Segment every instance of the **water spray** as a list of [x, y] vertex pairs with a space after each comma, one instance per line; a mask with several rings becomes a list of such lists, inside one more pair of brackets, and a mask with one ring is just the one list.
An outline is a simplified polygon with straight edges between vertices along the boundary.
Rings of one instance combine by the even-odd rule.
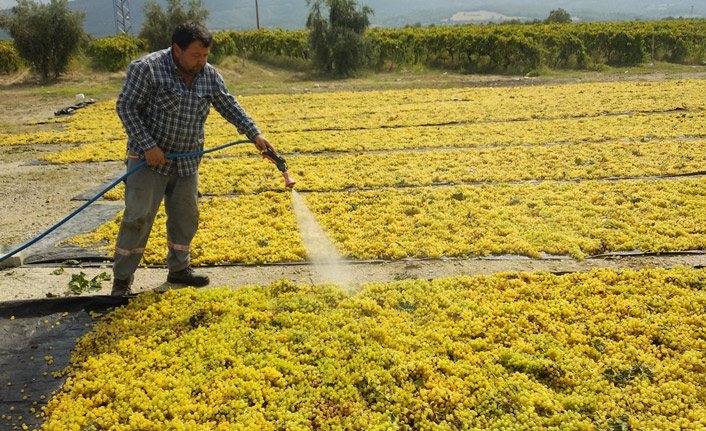
[[262, 153], [263, 158], [270, 160], [283, 173], [286, 188], [290, 189], [292, 193], [292, 208], [296, 217], [302, 239], [309, 255], [309, 259], [321, 281], [332, 281], [348, 288], [350, 294], [355, 277], [350, 267], [344, 264], [341, 259], [340, 254], [333, 243], [328, 237], [317, 221], [315, 216], [311, 212], [302, 198], [293, 188], [295, 181], [290, 177], [286, 160], [270, 149]]
[[308, 259], [311, 263], [315, 272], [318, 276], [318, 282], [333, 282], [338, 284], [350, 294], [354, 293], [356, 276], [351, 266], [345, 264], [341, 258], [339, 251], [319, 224], [316, 218], [309, 209], [303, 199], [296, 191], [292, 189], [292, 206], [304, 245], [308, 252]]
[[352, 289], [351, 284], [355, 278], [350, 268], [342, 262], [339, 252], [318, 223], [315, 217], [308, 208], [302, 198], [293, 188], [295, 182], [288, 173], [288, 166], [284, 158], [278, 155], [273, 150], [268, 150], [261, 155], [274, 163], [283, 174], [286, 188], [290, 189], [292, 193], [292, 207], [296, 217], [302, 239], [309, 254], [309, 260], [322, 281], [332, 281]]

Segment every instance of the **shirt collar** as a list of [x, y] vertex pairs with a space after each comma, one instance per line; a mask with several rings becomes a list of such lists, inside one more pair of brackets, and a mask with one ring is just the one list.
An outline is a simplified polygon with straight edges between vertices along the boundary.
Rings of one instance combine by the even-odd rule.
[[177, 66], [174, 60], [173, 47], [170, 46], [166, 51], [167, 51], [167, 56], [168, 58], [167, 63], [172, 70], [179, 75], [179, 71]]

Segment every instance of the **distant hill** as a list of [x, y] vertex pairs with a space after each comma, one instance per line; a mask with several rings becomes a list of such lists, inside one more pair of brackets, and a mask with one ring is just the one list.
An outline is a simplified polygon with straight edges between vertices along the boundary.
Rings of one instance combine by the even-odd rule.
[[[504, 19], [517, 18], [524, 20], [545, 19], [551, 10], [561, 7], [568, 11], [573, 17], [583, 21], [612, 21], [660, 19], [667, 17], [706, 17], [706, 5], [689, 0], [670, 0], [669, 4], [660, 0], [625, 0], [618, 2], [611, 0], [570, 0], [561, 2], [554, 0], [487, 0], [481, 1], [439, 0], [432, 2], [425, 0], [359, 0], [357, 4], [364, 4], [373, 8], [375, 13], [371, 18], [371, 25], [383, 27], [403, 27], [407, 25], [455, 25], [467, 23], [499, 22]], [[210, 14], [207, 24], [211, 30], [252, 30], [256, 28], [255, 0], [204, 0]], [[258, 0], [260, 26], [265, 28], [293, 30], [305, 28], [309, 8], [305, 0]], [[69, 4], [72, 9], [86, 11], [86, 31], [97, 37], [116, 34], [112, 0], [72, 0]], [[144, 17], [142, 9], [146, 0], [131, 0], [130, 5], [132, 34], [138, 34]], [[10, 0], [0, 0], [6, 6]], [[163, 5], [167, 3], [163, 0], [158, 0]]]

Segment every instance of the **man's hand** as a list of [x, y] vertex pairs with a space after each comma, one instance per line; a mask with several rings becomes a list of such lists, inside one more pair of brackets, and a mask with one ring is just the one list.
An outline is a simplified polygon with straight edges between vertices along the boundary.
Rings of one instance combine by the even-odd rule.
[[144, 152], [146, 163], [147, 161], [148, 166], [155, 166], [162, 165], [168, 162], [166, 158], [163, 151], [159, 147], [155, 147]]
[[276, 154], [277, 153], [268, 140], [261, 134], [256, 136], [255, 136], [254, 140], [255, 144], [255, 146], [260, 153], [263, 153], [270, 149], [272, 151]]

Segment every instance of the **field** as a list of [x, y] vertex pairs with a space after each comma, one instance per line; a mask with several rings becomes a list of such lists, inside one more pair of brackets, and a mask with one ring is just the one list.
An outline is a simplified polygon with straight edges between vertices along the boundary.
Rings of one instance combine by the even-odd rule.
[[[366, 93], [340, 92], [324, 94], [247, 96], [240, 101], [288, 158], [298, 189], [344, 257], [355, 259], [464, 258], [492, 255], [568, 255], [577, 258], [621, 252], [664, 253], [705, 249], [703, 180], [706, 92], [700, 79], [657, 82], [597, 83], [527, 88], [370, 91]], [[298, 235], [289, 195], [281, 193], [281, 179], [273, 167], [250, 155], [252, 148], [243, 146], [209, 155], [202, 168], [202, 225], [193, 245], [195, 265], [252, 264], [301, 261], [308, 257]], [[59, 141], [77, 143], [96, 141], [42, 158], [47, 161], [62, 163], [121, 160], [125, 137], [110, 100], [66, 118], [65, 131], [2, 136], [6, 146]], [[235, 129], [215, 114], [208, 124], [209, 148], [233, 141]], [[111, 248], [119, 226], [120, 218], [74, 241], [89, 245], [103, 242]], [[159, 222], [145, 257], [148, 264], [164, 263], [166, 241], [163, 224]], [[110, 197], [122, 198], [118, 189]]]
[[[344, 289], [329, 283], [256, 278], [246, 287], [144, 293], [103, 318], [77, 343], [63, 388], [40, 414], [46, 430], [376, 429], [409, 430], [553, 429], [557, 430], [706, 429], [706, 299], [703, 251], [706, 247], [706, 177], [706, 90], [702, 75], [690, 71], [669, 79], [654, 73], [642, 77], [571, 75], [542, 81], [498, 77], [493, 86], [453, 76], [446, 82], [422, 76], [421, 81], [353, 81], [348, 89], [333, 81], [327, 89], [308, 83], [302, 92], [263, 82], [264, 94], [239, 94], [239, 101], [288, 161], [298, 192], [351, 268], [365, 261], [387, 261], [396, 273]], [[208, 154], [201, 168], [201, 226], [193, 245], [193, 263], [213, 272], [260, 266], [263, 273], [309, 260], [281, 175], [247, 145]], [[22, 157], [39, 160], [47, 175], [35, 181], [64, 188], [59, 198], [91, 187], [122, 167], [125, 139], [111, 96], [71, 116], [51, 121], [24, 121], [2, 127], [0, 149], [18, 173]], [[121, 213], [114, 220], [67, 241], [110, 255]], [[206, 128], [208, 149], [238, 139], [236, 130], [213, 111]], [[146, 264], [159, 268], [166, 255], [164, 216], [159, 215], [145, 256]], [[485, 259], [504, 261], [502, 268], [486, 275], [463, 265]], [[5, 412], [1, 423], [21, 427], [16, 415]], [[455, 261], [463, 272], [433, 271]], [[421, 277], [399, 268], [431, 268]], [[117, 187], [106, 198], [119, 203], [123, 191]], [[68, 181], [60, 173], [83, 172], [85, 177]], [[5, 232], [4, 243], [23, 240], [19, 237]], [[5, 269], [5, 280], [22, 281]], [[539, 271], [522, 272], [530, 261]], [[112, 83], [100, 88], [110, 96]]]

